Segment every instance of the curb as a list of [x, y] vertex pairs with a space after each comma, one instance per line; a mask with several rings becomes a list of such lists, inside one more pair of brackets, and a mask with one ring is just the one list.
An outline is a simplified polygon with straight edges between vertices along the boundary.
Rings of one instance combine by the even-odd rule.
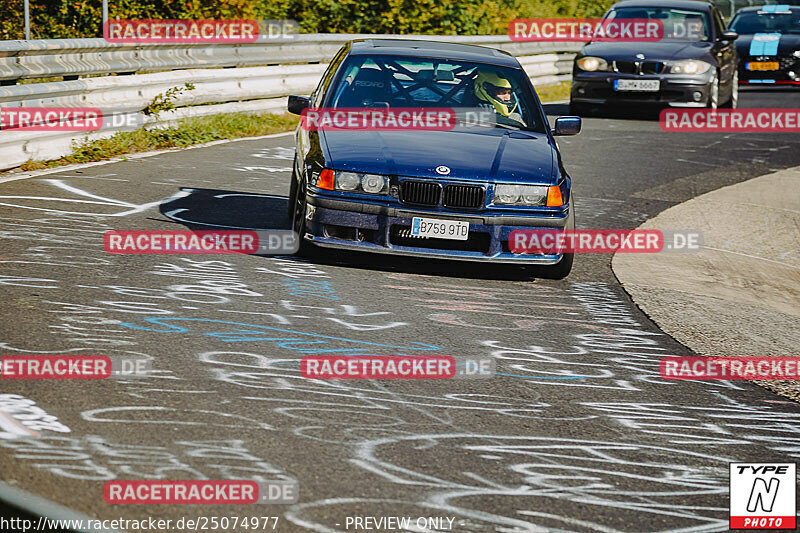
[[[669, 208], [642, 224], [638, 229], [700, 231], [703, 236], [703, 247], [695, 253], [615, 254], [612, 260], [612, 269], [620, 283], [638, 307], [666, 333], [698, 354], [706, 356], [796, 356], [800, 340], [800, 186], [800, 167], [794, 167], [715, 190]], [[800, 381], [759, 381], [755, 382], [783, 396], [800, 401]]]
[[[3, 482], [0, 482], [0, 501], [30, 514], [56, 521], [80, 521], [84, 523], [97, 520], [56, 503]], [[104, 529], [82, 528], [71, 529], [63, 528], [63, 530], [74, 531], [84, 533], [125, 533], [124, 531], [113, 529]], [[40, 517], [38, 525], [34, 520], [34, 529], [40, 531], [46, 531], [40, 526], [44, 526]]]

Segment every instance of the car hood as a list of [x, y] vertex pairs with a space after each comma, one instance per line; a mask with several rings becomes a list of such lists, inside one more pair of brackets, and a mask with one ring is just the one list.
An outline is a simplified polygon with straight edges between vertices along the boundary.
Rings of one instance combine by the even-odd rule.
[[800, 35], [794, 34], [782, 34], [776, 39], [770, 36], [772, 34], [749, 34], [747, 35], [740, 35], [735, 42], [739, 56], [791, 56], [793, 52], [800, 49]]
[[635, 57], [638, 54], [643, 54], [646, 60], [666, 60], [699, 59], [709, 55], [712, 45], [708, 42], [661, 41], [652, 43], [604, 42], [590, 43], [584, 46], [582, 50], [583, 55], [597, 56], [608, 60], [627, 61], [642, 60]]
[[[514, 131], [497, 128], [483, 131], [320, 131], [320, 141], [328, 168], [373, 173], [417, 177], [551, 184], [555, 181], [554, 171], [555, 150], [547, 135], [540, 133]], [[444, 176], [435, 170], [444, 165], [451, 170]]]

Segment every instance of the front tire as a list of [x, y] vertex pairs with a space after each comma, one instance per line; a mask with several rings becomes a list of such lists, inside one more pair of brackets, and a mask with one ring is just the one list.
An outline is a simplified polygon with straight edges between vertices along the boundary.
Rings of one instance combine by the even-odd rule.
[[716, 72], [714, 76], [710, 85], [709, 96], [707, 101], [706, 108], [710, 109], [715, 110], [719, 107], [719, 76]]
[[738, 84], [738, 67], [734, 72], [731, 83], [731, 93], [729, 101], [722, 107], [733, 109], [736, 109], [738, 106], [738, 97], [739, 93]]
[[[558, 263], [541, 267], [534, 267], [534, 276], [545, 279], [564, 279], [569, 275], [572, 269], [574, 260], [574, 253], [564, 253]], [[576, 227], [574, 211], [575, 208], [573, 196], [574, 195], [570, 194], [570, 215], [567, 224], [567, 230], [574, 231]]]
[[571, 271], [574, 260], [574, 253], [565, 253], [559, 262], [554, 265], [551, 265], [541, 268], [539, 272], [539, 277], [546, 279], [563, 279], [567, 277]]
[[290, 218], [292, 221], [292, 229], [297, 234], [299, 241], [299, 247], [296, 255], [303, 256], [309, 255], [310, 249], [310, 244], [305, 240], [306, 228], [306, 209], [307, 205], [305, 180], [301, 178], [299, 186], [295, 186], [295, 191], [294, 200], [292, 206], [292, 214]]
[[293, 223], [293, 218], [294, 216], [297, 191], [297, 182], [296, 173], [294, 168], [292, 172], [287, 208], [287, 217], [289, 221]]

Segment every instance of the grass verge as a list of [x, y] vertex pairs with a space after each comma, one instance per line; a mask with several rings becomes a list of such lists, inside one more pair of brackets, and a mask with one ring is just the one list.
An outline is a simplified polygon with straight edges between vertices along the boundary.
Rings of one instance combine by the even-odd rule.
[[98, 161], [129, 154], [171, 148], [180, 148], [220, 140], [259, 136], [293, 130], [297, 125], [299, 117], [287, 114], [267, 114], [232, 113], [182, 119], [173, 126], [166, 128], [140, 129], [130, 132], [120, 132], [103, 139], [77, 141], [74, 145], [73, 153], [58, 159], [49, 161], [38, 161], [30, 160], [21, 166], [18, 170], [26, 171], [57, 167], [69, 164]]
[[566, 81], [553, 85], [539, 86], [535, 88], [540, 100], [544, 103], [567, 100], [570, 98], [571, 82]]
[[[287, 114], [271, 114], [232, 113], [182, 119], [173, 126], [166, 128], [140, 129], [132, 132], [120, 132], [108, 138], [75, 142], [73, 153], [58, 159], [47, 161], [38, 161], [30, 160], [11, 172], [38, 170], [72, 164], [99, 161], [135, 153], [171, 148], [181, 148], [218, 140], [260, 136], [293, 130], [297, 127], [299, 117]], [[538, 87], [537, 92], [543, 103], [569, 99], [570, 82], [563, 82], [559, 84]]]

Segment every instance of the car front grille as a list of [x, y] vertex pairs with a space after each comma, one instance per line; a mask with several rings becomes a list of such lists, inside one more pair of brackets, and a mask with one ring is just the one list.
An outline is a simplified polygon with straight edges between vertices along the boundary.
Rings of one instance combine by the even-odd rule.
[[403, 181], [400, 185], [400, 200], [404, 203], [425, 206], [438, 206], [442, 189], [440, 184], [435, 182], [417, 181]]
[[448, 185], [444, 188], [443, 201], [443, 205], [447, 207], [476, 209], [484, 206], [485, 198], [485, 190], [482, 186], [468, 185]]
[[484, 232], [470, 231], [467, 240], [451, 240], [445, 239], [420, 237], [411, 235], [411, 227], [403, 225], [392, 225], [390, 229], [390, 239], [391, 245], [420, 248], [436, 250], [447, 250], [488, 253], [491, 243], [491, 234]]
[[[612, 62], [614, 72], [628, 74], [641, 74], [646, 75], [659, 74], [664, 71], [664, 63], [656, 61], [646, 61], [642, 62], [626, 61], [614, 61]], [[637, 67], [637, 62], [640, 65]]]
[[641, 66], [641, 74], [658, 74], [662, 72], [664, 68], [663, 62], [644, 62]]

